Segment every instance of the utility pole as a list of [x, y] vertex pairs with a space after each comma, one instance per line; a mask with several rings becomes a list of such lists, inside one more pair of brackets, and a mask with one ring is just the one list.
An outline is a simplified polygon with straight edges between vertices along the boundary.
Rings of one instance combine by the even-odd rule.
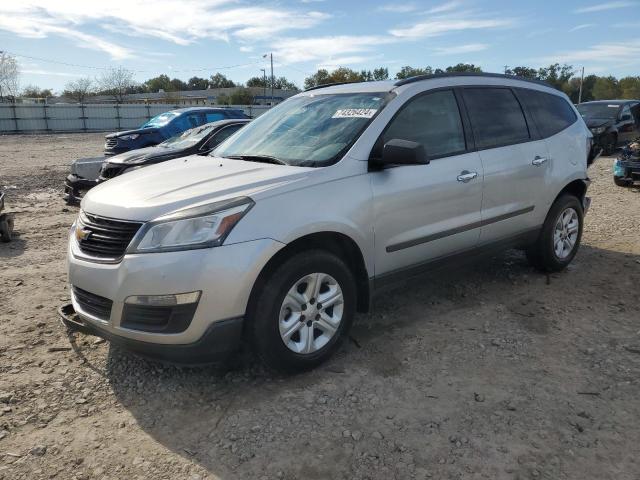
[[580, 84], [579, 93], [578, 104], [582, 103], [581, 102], [583, 89], [584, 73], [584, 65], [582, 68]]
[[270, 55], [271, 75], [271, 106], [273, 106], [274, 100], [274, 82], [273, 61], [273, 53], [269, 53], [271, 54], [265, 54], [264, 53], [263, 58], [265, 58]]
[[263, 73], [263, 101], [267, 102], [266, 101], [266, 90], [267, 86], [266, 69], [262, 68], [261, 70]]
[[508, 69], [509, 66], [508, 65], [504, 65], [504, 73], [506, 76]]

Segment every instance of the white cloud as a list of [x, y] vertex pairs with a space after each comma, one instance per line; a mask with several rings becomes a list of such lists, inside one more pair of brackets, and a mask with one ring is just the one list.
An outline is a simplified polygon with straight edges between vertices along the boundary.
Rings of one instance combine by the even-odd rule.
[[456, 55], [460, 54], [476, 52], [485, 50], [489, 48], [489, 45], [485, 44], [475, 43], [477, 44], [469, 44], [447, 47], [440, 47], [436, 48], [434, 54], [437, 55]]
[[456, 17], [444, 16], [418, 22], [408, 27], [391, 29], [389, 33], [395, 37], [407, 39], [416, 39], [433, 37], [456, 31], [488, 29], [513, 26], [516, 22], [512, 19], [504, 18], [501, 19], [497, 18], [492, 19]]
[[[99, 28], [123, 35], [153, 37], [181, 45], [186, 45], [202, 39], [214, 39], [228, 41], [233, 38], [244, 39], [265, 39], [289, 30], [308, 29], [330, 18], [326, 13], [238, 3], [234, 0], [183, 0], [179, 2], [171, 0], [115, 0], [99, 3], [82, 0], [55, 1], [47, 0], [25, 0], [11, 4], [7, 2], [0, 3], [0, 30], [8, 31], [22, 37], [43, 38], [53, 35], [74, 39], [78, 46], [107, 52], [113, 59], [122, 59], [132, 56], [132, 51], [126, 47], [102, 38], [95, 33]], [[90, 28], [91, 34], [85, 33]]]
[[39, 69], [25, 69], [21, 70], [21, 73], [26, 74], [37, 75], [50, 76], [73, 77], [80, 77], [83, 75], [66, 72], [52, 71], [43, 69]]
[[355, 54], [369, 51], [377, 46], [397, 41], [389, 36], [363, 36], [341, 35], [310, 38], [284, 38], [274, 43], [273, 52], [278, 61], [284, 63], [293, 63], [311, 61], [318, 61], [324, 63], [330, 63], [332, 58], [339, 57], [349, 57]]
[[582, 62], [591, 63], [591, 62], [608, 63], [614, 62], [621, 63], [628, 63], [631, 65], [640, 65], [640, 40], [631, 40], [618, 43], [616, 42], [597, 44], [577, 50], [560, 52], [557, 54], [544, 57], [540, 59], [543, 62], [555, 62], [562, 63]]
[[591, 23], [589, 24], [584, 24], [578, 25], [568, 30], [568, 32], [573, 32], [588, 28], [595, 27], [596, 25]]
[[453, 0], [455, 1], [450, 1], [434, 7], [428, 10], [426, 13], [431, 14], [448, 12], [457, 8], [462, 5], [462, 2]]
[[608, 2], [597, 4], [576, 9], [574, 13], [590, 13], [603, 11], [637, 6], [639, 2], [631, 1], [611, 1], [613, 2]]
[[381, 12], [396, 13], [408, 13], [417, 10], [417, 6], [412, 3], [403, 3], [405, 4], [398, 3], [389, 4], [383, 5], [378, 7], [377, 10]]

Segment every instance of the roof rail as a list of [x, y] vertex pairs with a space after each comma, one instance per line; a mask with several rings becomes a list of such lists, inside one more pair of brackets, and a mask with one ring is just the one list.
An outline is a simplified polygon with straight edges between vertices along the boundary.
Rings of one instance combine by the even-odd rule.
[[529, 79], [522, 77], [511, 75], [492, 73], [462, 72], [453, 72], [451, 73], [428, 74], [411, 77], [397, 81], [394, 85], [396, 87], [424, 80], [451, 77], [478, 77], [501, 78], [524, 81], [541, 85], [552, 88], [549, 84], [543, 81], [534, 79]]
[[305, 89], [304, 92], [305, 92], [322, 88], [341, 85], [353, 83], [360, 83], [362, 82], [345, 81], [343, 82], [337, 82], [319, 85]]

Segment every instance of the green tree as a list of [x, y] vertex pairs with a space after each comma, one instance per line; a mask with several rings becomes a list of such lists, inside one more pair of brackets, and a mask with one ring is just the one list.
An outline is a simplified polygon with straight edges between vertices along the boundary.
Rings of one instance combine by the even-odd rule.
[[506, 74], [523, 78], [530, 79], [538, 79], [538, 71], [537, 69], [524, 66], [519, 66], [511, 69], [506, 69]]
[[556, 63], [538, 70], [538, 79], [546, 82], [555, 88], [562, 91], [573, 75], [574, 69], [571, 65], [565, 64], [561, 66], [560, 64]]
[[225, 93], [222, 93], [216, 97], [216, 104], [221, 105], [228, 105], [230, 104], [230, 100], [229, 96]]
[[164, 74], [160, 74], [162, 75], [146, 80], [143, 85], [146, 91], [150, 93], [154, 93], [158, 92], [162, 90], [166, 92], [171, 90], [171, 81], [168, 75]]
[[309, 77], [305, 78], [304, 85], [305, 89], [311, 88], [320, 85], [331, 83], [329, 71], [325, 69], [319, 69], [317, 72]]
[[229, 100], [230, 104], [235, 105], [249, 105], [253, 104], [253, 96], [250, 90], [246, 88], [239, 88], [234, 91], [230, 94]]
[[187, 83], [182, 80], [177, 78], [173, 78], [170, 82], [170, 87], [171, 91], [184, 91], [188, 90], [188, 86]]
[[640, 76], [636, 76], [634, 77], [631, 76], [620, 79], [619, 84], [621, 91], [620, 97], [626, 99], [640, 99]]
[[79, 103], [83, 103], [88, 96], [92, 94], [93, 88], [93, 80], [88, 77], [80, 78], [76, 80], [68, 82], [65, 86], [65, 89], [63, 93], [64, 96], [71, 98], [75, 100]]
[[[266, 82], [264, 77], [255, 76], [246, 81], [246, 86], [249, 87], [271, 88], [271, 81], [269, 77], [267, 77]], [[292, 90], [299, 91], [298, 87], [294, 83], [290, 81], [285, 77], [279, 77], [274, 80], [274, 89]]]
[[39, 87], [32, 85], [27, 85], [23, 90], [21, 96], [27, 98], [48, 98], [53, 96], [52, 89], [40, 89]]
[[593, 91], [593, 95], [595, 100], [603, 100], [620, 98], [621, 93], [621, 89], [619, 83], [616, 78], [612, 76], [606, 77], [598, 77], [594, 85]]
[[218, 73], [210, 76], [209, 84], [210, 88], [231, 88], [236, 86], [235, 82], [229, 79], [225, 75]]
[[453, 66], [448, 66], [445, 71], [448, 73], [481, 73], [482, 69], [478, 66], [471, 64], [460, 63]]
[[421, 75], [432, 75], [434, 72], [431, 66], [427, 66], [426, 68], [416, 68], [409, 66], [403, 66], [400, 70], [396, 75], [395, 78], [399, 80]]
[[205, 90], [208, 88], [209, 84], [209, 80], [205, 78], [195, 76], [191, 78], [190, 78], [187, 83], [187, 89], [190, 90]]
[[384, 67], [379, 67], [381, 68], [374, 69], [373, 72], [373, 79], [377, 81], [388, 80], [389, 78], [389, 73], [388, 68]]

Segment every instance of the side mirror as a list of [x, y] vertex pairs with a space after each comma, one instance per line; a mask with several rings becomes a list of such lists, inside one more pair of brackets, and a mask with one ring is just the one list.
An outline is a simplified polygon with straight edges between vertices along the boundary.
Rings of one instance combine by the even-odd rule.
[[382, 167], [390, 165], [425, 165], [429, 163], [429, 160], [423, 145], [416, 142], [400, 139], [393, 139], [385, 143], [382, 152], [382, 158], [374, 159], [373, 163]]
[[620, 121], [627, 121], [631, 120], [631, 115], [627, 114], [621, 116]]

